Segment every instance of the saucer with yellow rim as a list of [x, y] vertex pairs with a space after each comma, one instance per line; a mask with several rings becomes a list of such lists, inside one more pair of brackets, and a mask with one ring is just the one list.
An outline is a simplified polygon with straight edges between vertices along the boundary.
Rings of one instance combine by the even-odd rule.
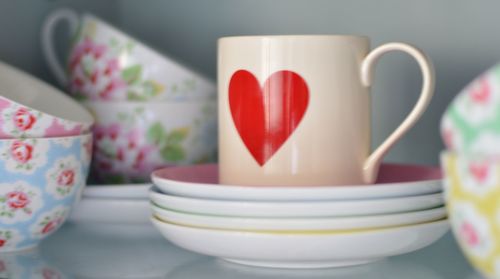
[[259, 218], [226, 216], [216, 216], [204, 214], [195, 214], [172, 210], [167, 209], [152, 205], [152, 211], [155, 217], [163, 221], [183, 225], [214, 229], [239, 230], [268, 231], [314, 231], [337, 230], [372, 229], [416, 224], [438, 220], [446, 217], [446, 211], [443, 206], [431, 209], [400, 213], [365, 216], [341, 217], [298, 218], [281, 218], [263, 217]]
[[377, 261], [392, 256], [408, 253], [426, 247], [441, 238], [450, 229], [446, 219], [425, 223], [380, 229], [343, 231], [327, 231], [310, 233], [274, 232], [258, 232], [200, 228], [192, 226], [184, 226], [159, 220], [153, 217], [151, 220], [156, 227], [170, 242], [190, 251], [223, 259], [227, 261], [247, 265], [278, 268], [319, 268], [357, 265]]

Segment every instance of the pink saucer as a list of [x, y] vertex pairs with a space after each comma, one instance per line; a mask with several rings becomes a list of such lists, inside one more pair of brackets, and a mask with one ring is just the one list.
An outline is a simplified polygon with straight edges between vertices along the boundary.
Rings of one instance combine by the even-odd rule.
[[411, 196], [442, 192], [441, 180], [442, 176], [440, 168], [415, 165], [397, 164], [382, 164], [378, 179], [375, 184], [367, 185], [332, 186], [307, 186], [299, 187], [273, 186], [265, 187], [224, 185], [218, 183], [218, 164], [201, 165], [163, 168], [152, 173], [152, 180], [162, 192], [180, 196], [215, 199], [231, 200], [274, 201], [285, 201], [334, 200], [348, 200]]

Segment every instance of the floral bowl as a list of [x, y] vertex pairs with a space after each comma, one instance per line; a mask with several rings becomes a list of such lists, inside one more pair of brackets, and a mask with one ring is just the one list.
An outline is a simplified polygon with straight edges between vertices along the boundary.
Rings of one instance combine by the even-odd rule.
[[442, 118], [441, 125], [441, 134], [447, 149], [463, 154], [484, 154], [500, 156], [500, 63], [487, 71], [474, 80], [457, 95], [447, 109]]
[[83, 107], [65, 94], [56, 89], [33, 77], [0, 61], [0, 138], [4, 139], [17, 138], [37, 138], [52, 137], [75, 136], [88, 132], [93, 124], [94, 120], [91, 114]]
[[2, 179], [0, 185], [0, 252], [4, 252], [29, 249], [37, 245], [42, 239], [56, 231], [66, 219], [73, 205], [79, 200], [86, 181], [91, 156], [92, 138], [90, 134], [69, 137], [29, 139], [8, 139], [0, 140], [0, 175]]
[[470, 262], [481, 272], [488, 277], [500, 278], [500, 272], [500, 160], [480, 156], [465, 156], [450, 152], [443, 152], [441, 156], [441, 162], [445, 177], [444, 181], [446, 205], [454, 234], [462, 250]]
[[96, 124], [94, 130], [94, 146], [92, 166], [92, 174], [97, 183], [112, 184], [135, 183], [149, 182], [151, 172], [157, 169], [169, 166], [212, 162], [216, 159], [217, 137], [217, 104], [215, 100], [210, 102], [183, 102], [179, 103], [163, 102], [152, 103], [134, 102], [85, 102], [84, 105], [96, 116]]
[[[52, 71], [62, 86], [67, 86], [71, 94], [80, 99], [96, 101], [185, 101], [216, 99], [216, 88], [214, 83], [194, 71], [155, 51], [142, 43], [94, 16], [86, 13], [80, 17], [72, 10], [62, 9], [54, 12], [47, 19], [43, 28], [42, 37], [42, 45], [45, 56]], [[54, 29], [60, 21], [67, 21], [74, 33], [74, 38], [66, 68], [56, 58], [53, 42]]]

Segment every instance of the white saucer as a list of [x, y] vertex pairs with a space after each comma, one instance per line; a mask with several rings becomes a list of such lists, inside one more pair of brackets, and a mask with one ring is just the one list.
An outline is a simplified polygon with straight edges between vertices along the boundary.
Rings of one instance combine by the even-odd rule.
[[150, 222], [151, 209], [148, 200], [118, 199], [84, 198], [76, 205], [68, 219], [73, 222], [86, 223], [90, 222], [95, 223], [122, 224], [149, 224]]
[[152, 210], [155, 217], [163, 221], [180, 225], [214, 229], [245, 231], [279, 231], [292, 232], [335, 231], [375, 229], [389, 227], [402, 226], [434, 221], [442, 219], [446, 216], [446, 211], [444, 207], [426, 210], [395, 214], [352, 217], [308, 218], [256, 218], [234, 217], [224, 217], [185, 213], [177, 211], [167, 210], [156, 206], [152, 206]]
[[385, 198], [368, 200], [326, 201], [314, 201], [274, 202], [211, 200], [173, 196], [161, 193], [155, 186], [150, 190], [150, 197], [153, 203], [163, 208], [190, 213], [206, 214], [222, 216], [253, 217], [318, 217], [351, 216], [369, 215], [404, 212], [427, 209], [443, 205], [443, 200], [442, 193], [417, 196]]
[[152, 218], [153, 223], [169, 241], [181, 247], [198, 253], [222, 258], [228, 261], [248, 265], [281, 268], [318, 268], [356, 265], [376, 261], [391, 256], [403, 254], [417, 250], [429, 245], [443, 236], [449, 229], [448, 221], [444, 220], [409, 226], [352, 233], [306, 233], [302, 234], [282, 233], [266, 233], [205, 229], [175, 225]]
[[159, 187], [162, 192], [174, 195], [201, 198], [232, 200], [279, 201], [341, 200], [369, 199], [420, 195], [441, 192], [442, 188], [441, 181], [442, 176], [439, 168], [412, 165], [396, 164], [382, 164], [379, 174], [379, 178], [376, 184], [370, 185], [328, 186], [267, 187], [224, 185], [218, 183], [218, 166], [213, 164], [188, 166], [164, 168], [153, 172], [152, 179], [155, 185]]
[[94, 198], [117, 199], [148, 199], [148, 191], [151, 186], [151, 182], [146, 184], [128, 184], [106, 185], [90, 185], [86, 186], [83, 192], [83, 198]]

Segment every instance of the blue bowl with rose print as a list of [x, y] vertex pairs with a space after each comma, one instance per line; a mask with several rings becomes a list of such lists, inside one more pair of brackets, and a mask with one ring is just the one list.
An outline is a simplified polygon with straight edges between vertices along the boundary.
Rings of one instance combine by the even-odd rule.
[[79, 199], [86, 181], [91, 156], [92, 142], [92, 134], [55, 138], [43, 138], [9, 139], [0, 140], [0, 252], [6, 252], [29, 249], [39, 244], [41, 240], [56, 231], [66, 220], [73, 206]]

